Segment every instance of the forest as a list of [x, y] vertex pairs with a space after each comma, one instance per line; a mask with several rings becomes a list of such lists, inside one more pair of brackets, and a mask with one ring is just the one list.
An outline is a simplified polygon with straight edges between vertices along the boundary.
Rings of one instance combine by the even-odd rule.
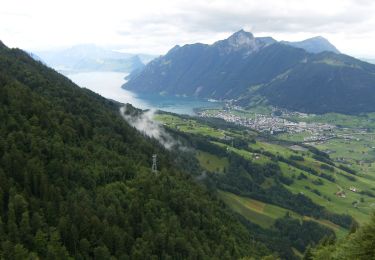
[[[247, 228], [214, 196], [174, 163], [174, 157], [154, 140], [147, 138], [128, 125], [120, 116], [118, 104], [107, 100], [92, 92], [78, 87], [68, 79], [33, 59], [23, 51], [0, 45], [0, 254], [3, 259], [163, 259], [189, 258], [194, 259], [216, 258], [229, 259], [250, 256], [258, 257], [272, 253], [263, 244], [252, 240]], [[158, 153], [160, 172], [157, 176], [151, 173], [151, 156]]]

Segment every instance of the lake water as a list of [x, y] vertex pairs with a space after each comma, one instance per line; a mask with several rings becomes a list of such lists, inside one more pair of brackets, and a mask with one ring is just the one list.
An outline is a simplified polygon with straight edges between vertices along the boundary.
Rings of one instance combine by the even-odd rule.
[[104, 97], [124, 103], [129, 103], [138, 108], [145, 109], [153, 108], [174, 113], [193, 115], [195, 108], [206, 108], [221, 107], [221, 103], [217, 102], [211, 102], [207, 100], [183, 97], [152, 95], [140, 95], [130, 91], [120, 88], [126, 82], [125, 78], [127, 74], [115, 72], [86, 72], [84, 73], [75, 73], [65, 75], [68, 77], [79, 86], [87, 88], [99, 94]]

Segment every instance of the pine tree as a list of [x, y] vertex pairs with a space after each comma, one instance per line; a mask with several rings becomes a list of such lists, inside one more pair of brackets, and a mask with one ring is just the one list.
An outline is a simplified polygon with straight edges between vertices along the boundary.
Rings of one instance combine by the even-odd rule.
[[34, 248], [38, 255], [42, 257], [42, 258], [46, 256], [47, 252], [47, 236], [42, 230], [38, 229], [34, 238]]
[[29, 254], [28, 250], [25, 248], [24, 247], [24, 246], [20, 244], [16, 244], [14, 248], [14, 259], [17, 260], [23, 260], [28, 258]]
[[310, 245], [309, 245], [306, 250], [302, 259], [305, 260], [313, 260], [313, 258], [312, 249]]
[[16, 221], [16, 215], [13, 204], [12, 202], [9, 202], [8, 207], [8, 218], [7, 225], [8, 235], [11, 241], [15, 243], [16, 242], [18, 242], [18, 227]]
[[5, 237], [5, 233], [4, 224], [2, 220], [2, 218], [0, 215], [0, 243]]
[[20, 226], [19, 230], [21, 235], [21, 239], [26, 245], [31, 246], [31, 235], [32, 235], [30, 226], [29, 213], [30, 212], [26, 211], [22, 214], [22, 220], [21, 218]]

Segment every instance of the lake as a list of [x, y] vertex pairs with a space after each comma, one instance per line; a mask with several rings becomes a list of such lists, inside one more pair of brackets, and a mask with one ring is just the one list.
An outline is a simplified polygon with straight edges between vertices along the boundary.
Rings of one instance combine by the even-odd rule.
[[219, 102], [211, 102], [207, 100], [187, 97], [166, 96], [156, 95], [140, 95], [122, 88], [120, 87], [126, 82], [125, 78], [127, 74], [116, 72], [86, 72], [82, 73], [73, 73], [65, 75], [68, 77], [79, 86], [87, 88], [99, 94], [104, 97], [124, 103], [129, 103], [138, 108], [145, 109], [153, 108], [174, 113], [183, 114], [194, 115], [194, 108], [209, 108], [220, 107], [223, 105]]

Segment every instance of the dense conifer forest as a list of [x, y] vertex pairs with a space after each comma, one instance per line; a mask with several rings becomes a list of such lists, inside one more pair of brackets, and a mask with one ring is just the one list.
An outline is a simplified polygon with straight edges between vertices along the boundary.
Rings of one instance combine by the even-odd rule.
[[305, 253], [304, 258], [306, 260], [333, 259], [342, 260], [348, 260], [355, 259], [362, 260], [375, 259], [375, 249], [374, 245], [375, 239], [375, 215], [373, 215], [369, 223], [358, 229], [353, 229], [351, 234], [336, 243], [330, 239], [324, 239], [314, 248], [308, 248]]
[[[15, 49], [9, 49], [1, 44], [0, 50], [0, 254], [2, 259], [66, 259], [70, 258], [83, 259], [131, 259], [205, 259], [209, 258], [230, 259], [246, 256], [259, 256], [271, 253], [263, 246], [252, 240], [248, 231], [217, 198], [174, 165], [173, 156], [155, 141], [141, 135], [120, 117], [118, 104], [107, 100], [92, 92], [78, 87], [66, 78], [29, 57], [25, 52]], [[158, 176], [151, 174], [150, 163], [152, 153], [158, 153], [160, 171]]]

